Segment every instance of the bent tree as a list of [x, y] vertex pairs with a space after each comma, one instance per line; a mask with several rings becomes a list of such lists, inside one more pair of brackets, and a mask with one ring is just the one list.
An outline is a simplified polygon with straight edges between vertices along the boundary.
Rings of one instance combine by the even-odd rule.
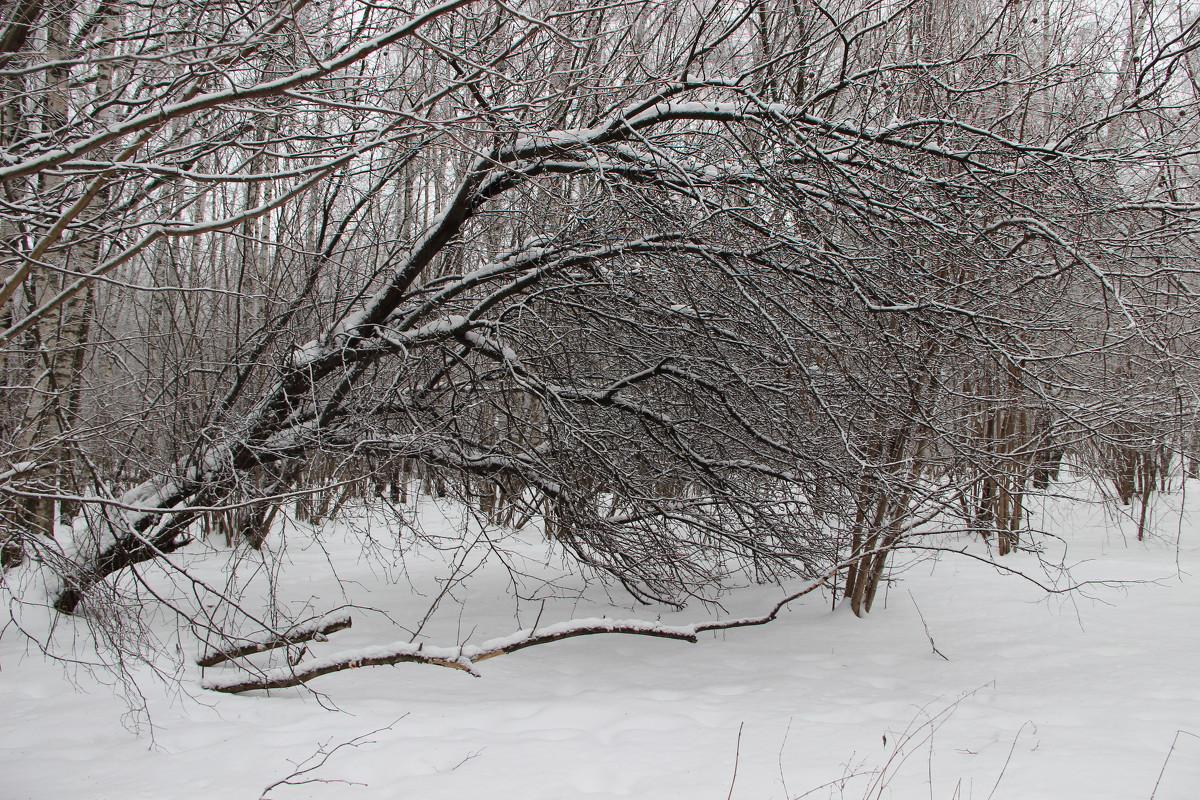
[[[106, 577], [184, 546], [199, 523], [229, 508], [252, 543], [284, 496], [372, 474], [383, 491], [406, 491], [410, 476], [459, 496], [501, 525], [534, 518], [584, 566], [612, 577], [641, 599], [675, 603], [710, 591], [737, 569], [763, 580], [797, 575], [836, 581], [857, 614], [869, 611], [890, 551], [917, 536], [967, 531], [995, 538], [1001, 553], [1021, 544], [1023, 497], [1047, 485], [1060, 460], [1113, 446], [1182, 448], [1194, 404], [1189, 315], [1194, 311], [1196, 22], [1182, 6], [1118, 18], [1064, 4], [1040, 15], [1026, 4], [977, 2], [598, 4], [454, 2], [383, 8], [354, 0], [184, 5], [188, 23], [167, 29], [153, 4], [25, 4], [2, 12], [4, 309], [6, 565], [27, 557], [50, 573], [54, 607], [72, 613]], [[71, 521], [52, 538], [55, 514]]]

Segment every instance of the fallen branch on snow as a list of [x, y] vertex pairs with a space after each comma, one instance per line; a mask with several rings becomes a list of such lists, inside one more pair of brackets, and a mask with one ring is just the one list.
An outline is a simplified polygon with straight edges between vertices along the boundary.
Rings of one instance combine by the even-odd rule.
[[330, 614], [295, 626], [281, 634], [272, 634], [265, 638], [251, 639], [243, 644], [209, 650], [195, 662], [202, 667], [211, 667], [223, 662], [274, 649], [315, 639], [319, 640], [332, 633], [352, 627], [352, 618], [346, 614]]
[[258, 674], [239, 674], [206, 678], [201, 685], [206, 689], [228, 693], [295, 687], [325, 674], [367, 666], [392, 665], [402, 663], [425, 663], [457, 669], [479, 676], [473, 665], [485, 660], [531, 647], [580, 636], [604, 634], [620, 634], [658, 637], [697, 643], [699, 633], [760, 625], [773, 621], [784, 607], [824, 585], [844, 565], [838, 565], [800, 590], [781, 599], [767, 614], [724, 621], [711, 621], [681, 626], [669, 626], [642, 620], [613, 620], [605, 618], [578, 620], [556, 624], [539, 630], [527, 629], [474, 646], [432, 647], [407, 642], [357, 649], [294, 665], [267, 669]]

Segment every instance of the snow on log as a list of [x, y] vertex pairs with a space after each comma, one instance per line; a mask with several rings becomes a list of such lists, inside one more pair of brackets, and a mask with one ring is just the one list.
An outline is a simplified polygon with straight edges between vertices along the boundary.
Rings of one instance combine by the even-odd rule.
[[195, 662], [202, 667], [209, 667], [231, 660], [293, 644], [305, 642], [352, 627], [352, 618], [347, 614], [330, 614], [294, 626], [280, 635], [272, 633], [265, 637], [256, 639], [252, 638], [245, 640], [243, 644], [233, 645], [208, 650]]
[[469, 659], [462, 656], [459, 648], [429, 648], [405, 642], [391, 645], [362, 648], [308, 661], [292, 666], [284, 666], [266, 670], [256, 674], [244, 673], [206, 678], [202, 683], [203, 688], [228, 693], [238, 693], [246, 691], [295, 687], [324, 674], [367, 666], [391, 665], [408, 662], [425, 663], [457, 669], [476, 674]]
[[787, 604], [817, 589], [837, 572], [834, 568], [799, 590], [784, 597], [764, 616], [698, 623], [681, 626], [670, 626], [643, 620], [613, 620], [606, 617], [567, 621], [539, 629], [525, 629], [506, 636], [488, 640], [478, 646], [466, 645], [454, 648], [430, 647], [405, 643], [359, 649], [301, 663], [294, 666], [282, 666], [251, 675], [246, 673], [208, 678], [202, 682], [203, 688], [227, 693], [293, 687], [325, 674], [353, 668], [411, 662], [432, 664], [462, 670], [478, 677], [474, 664], [498, 656], [535, 646], [580, 636], [606, 634], [642, 635], [698, 643], [698, 633], [765, 624], [774, 619]]
[[797, 591], [781, 598], [766, 615], [704, 622], [681, 626], [671, 626], [643, 620], [615, 620], [607, 618], [593, 618], [567, 621], [538, 629], [525, 629], [487, 641], [478, 646], [466, 645], [454, 648], [434, 647], [404, 643], [353, 650], [297, 664], [269, 669], [253, 675], [244, 673], [204, 679], [202, 687], [210, 690], [231, 693], [298, 686], [322, 675], [353, 668], [411, 662], [432, 664], [461, 670], [478, 677], [474, 664], [498, 656], [535, 646], [580, 636], [607, 634], [640, 635], [698, 643], [698, 633], [767, 624], [774, 620], [785, 606], [819, 588], [850, 562], [846, 560]]
[[[698, 643], [699, 633], [768, 624], [790, 603], [818, 589], [851, 563], [879, 552], [878, 548], [842, 561], [798, 590], [782, 597], [762, 616], [707, 621], [680, 626], [672, 626], [646, 620], [598, 618], [572, 620], [537, 629], [524, 629], [505, 636], [488, 640], [477, 646], [429, 647], [411, 642], [357, 649], [297, 664], [264, 670], [256, 674], [245, 673], [207, 678], [202, 683], [203, 688], [228, 693], [295, 687], [324, 674], [366, 666], [391, 665], [408, 662], [432, 664], [461, 670], [479, 677], [473, 665], [485, 660], [531, 647], [580, 636], [608, 634], [640, 635]], [[319, 619], [304, 628], [316, 628]]]
[[580, 636], [602, 634], [615, 634], [638, 635], [682, 640], [694, 643], [698, 642], [695, 626], [666, 626], [642, 620], [613, 620], [606, 618], [592, 618], [561, 623], [538, 630], [526, 630], [488, 641], [477, 647], [464, 647], [463, 654], [473, 663], [538, 645]]
[[304, 662], [293, 667], [281, 666], [252, 675], [244, 674], [206, 678], [202, 684], [203, 688], [227, 693], [293, 687], [327, 673], [366, 666], [391, 665], [408, 662], [425, 663], [457, 669], [479, 676], [472, 666], [477, 662], [530, 647], [580, 636], [600, 634], [639, 635], [698, 642], [695, 626], [667, 626], [640, 620], [614, 620], [606, 618], [594, 618], [561, 623], [537, 630], [528, 629], [487, 641], [481, 645], [447, 648], [405, 643], [358, 649]]

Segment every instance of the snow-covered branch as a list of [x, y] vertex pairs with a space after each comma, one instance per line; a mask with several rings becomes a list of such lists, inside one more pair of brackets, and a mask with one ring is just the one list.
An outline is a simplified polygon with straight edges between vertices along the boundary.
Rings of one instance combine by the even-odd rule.
[[326, 614], [322, 617], [292, 626], [281, 634], [250, 638], [239, 643], [231, 643], [207, 651], [196, 659], [196, 665], [203, 667], [211, 667], [221, 663], [278, 648], [314, 640], [319, 640], [333, 633], [352, 627], [352, 619], [347, 613]]
[[402, 643], [358, 649], [300, 663], [294, 666], [277, 667], [254, 674], [243, 673], [225, 676], [207, 676], [202, 684], [205, 689], [228, 693], [285, 688], [302, 685], [322, 675], [367, 666], [395, 665], [402, 663], [424, 663], [456, 669], [477, 675], [474, 665], [489, 659], [533, 647], [582, 636], [618, 634], [671, 639], [696, 644], [700, 633], [766, 624], [776, 619], [780, 611], [790, 603], [825, 585], [837, 573], [834, 569], [780, 600], [764, 615], [728, 620], [717, 620], [680, 626], [672, 626], [650, 621], [601, 618], [574, 620], [536, 629], [527, 629], [479, 644], [454, 647], [426, 647], [420, 644]]

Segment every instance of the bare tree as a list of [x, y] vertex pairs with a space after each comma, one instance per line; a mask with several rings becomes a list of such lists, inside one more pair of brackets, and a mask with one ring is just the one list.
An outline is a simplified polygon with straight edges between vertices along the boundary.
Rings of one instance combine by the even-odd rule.
[[[1002, 553], [1020, 544], [1024, 498], [1067, 450], [1120, 431], [1158, 431], [1193, 413], [1189, 316], [1193, 305], [1196, 21], [1181, 7], [1122, 25], [1072, 5], [902, 3], [627, 5], [456, 2], [389, 9], [348, 1], [255, 4], [233, 19], [221, 5], [187, 6], [192, 24], [161, 33], [152, 8], [73, 8], [54, 16], [9, 9], [3, 77], [24, 109], [50, 108], [70, 85], [65, 121], [5, 127], [6, 331], [7, 401], [22, 421], [5, 433], [12, 466], [1, 487], [16, 505], [59, 503], [73, 514], [72, 533], [58, 544], [30, 514], [11, 514], [6, 547], [49, 565], [57, 609], [71, 613], [106, 576], [186, 545], [197, 520], [232, 506], [244, 511], [232, 528], [253, 542], [284, 495], [379, 468], [378, 483], [398, 487], [416, 473], [500, 520], [542, 518], [548, 535], [643, 599], [680, 603], [742, 569], [761, 577], [841, 575], [855, 613], [869, 611], [891, 549], [918, 535], [963, 530], [995, 534]], [[71, 356], [70, 371], [37, 370], [34, 361]], [[65, 57], [49, 50], [59, 23], [68, 31]], [[63, 345], [38, 333], [57, 324]]]

